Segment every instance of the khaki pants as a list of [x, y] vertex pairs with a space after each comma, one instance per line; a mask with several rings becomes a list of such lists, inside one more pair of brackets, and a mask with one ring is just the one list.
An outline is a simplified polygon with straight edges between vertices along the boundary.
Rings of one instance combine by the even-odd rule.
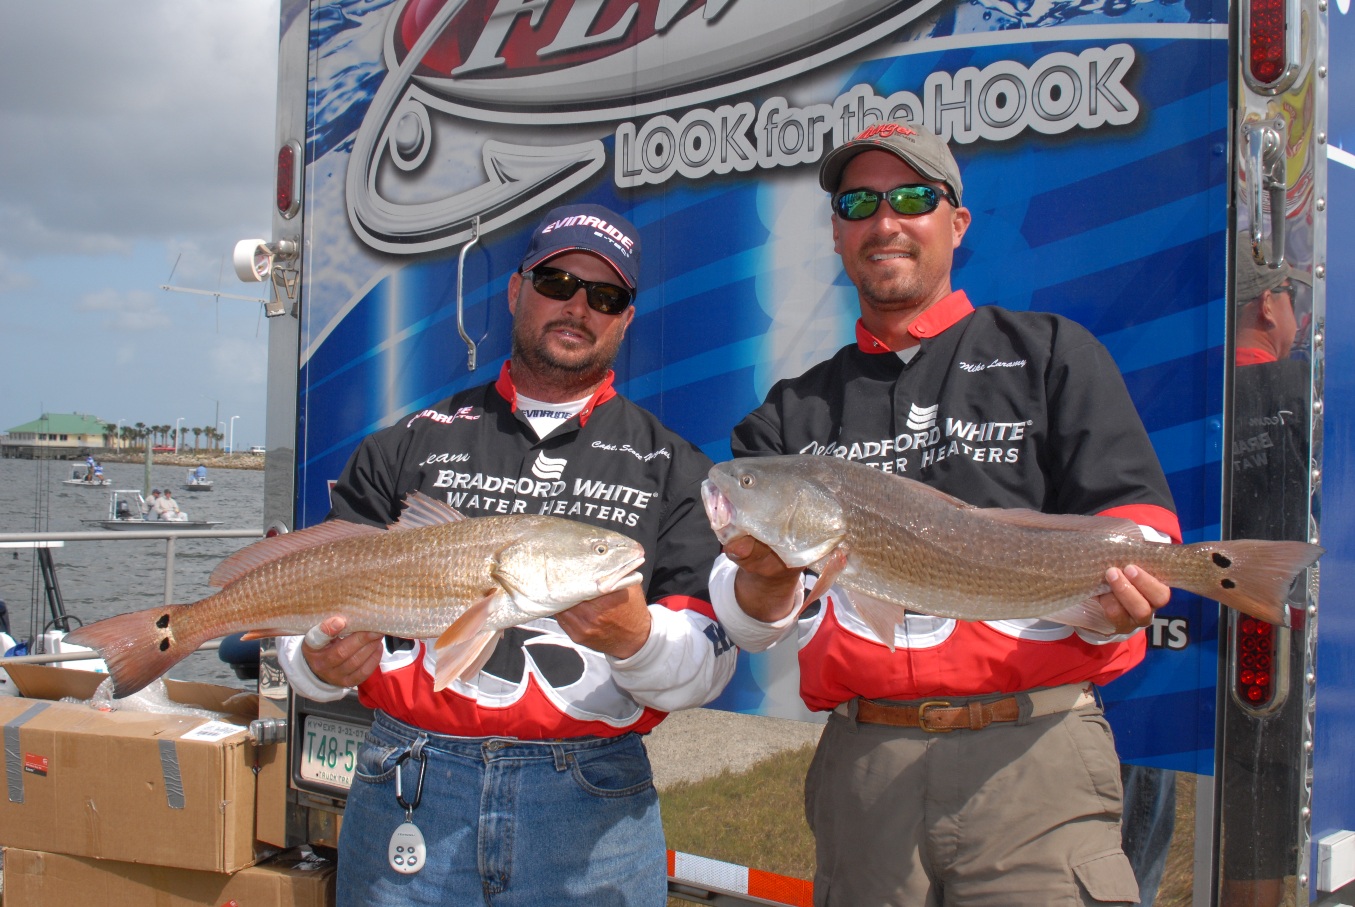
[[1097, 705], [1014, 723], [996, 723], [984, 729], [938, 733], [861, 723], [837, 713], [831, 714], [806, 780], [806, 814], [816, 839], [817, 868], [813, 887], [815, 907], [905, 907], [1136, 904], [1137, 886], [1129, 863], [1121, 849], [1120, 821], [1122, 801], [1118, 759], [1109, 727]]

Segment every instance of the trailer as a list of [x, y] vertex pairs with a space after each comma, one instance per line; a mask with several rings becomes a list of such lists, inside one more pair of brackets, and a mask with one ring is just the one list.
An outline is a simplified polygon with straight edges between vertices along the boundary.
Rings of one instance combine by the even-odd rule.
[[[1328, 552], [1291, 595], [1291, 627], [1272, 631], [1179, 591], [1151, 628], [1146, 662], [1102, 692], [1123, 761], [1192, 782], [1193, 856], [1185, 888], [1190, 904], [1349, 902], [1355, 892], [1355, 611], [1348, 600], [1355, 542], [1355, 391], [1355, 190], [1355, 20], [1340, 0], [931, 0], [281, 0], [274, 232], [236, 248], [237, 272], [271, 284], [265, 520], [275, 532], [308, 526], [326, 516], [331, 484], [361, 437], [462, 388], [492, 380], [511, 349], [506, 288], [530, 229], [560, 201], [593, 201], [623, 212], [642, 231], [647, 251], [636, 317], [617, 363], [617, 388], [718, 460], [729, 457], [728, 431], [780, 377], [797, 374], [851, 340], [857, 301], [832, 249], [826, 200], [815, 179], [822, 156], [872, 123], [902, 118], [950, 140], [975, 220], [957, 254], [954, 281], [977, 304], [1059, 312], [1091, 329], [1115, 356], [1169, 478], [1186, 542], [1245, 535], [1318, 541]], [[324, 705], [293, 696], [265, 650], [260, 716], [286, 751], [263, 775], [276, 793], [271, 844], [334, 844], [365, 714], [355, 699]], [[1297, 341], [1279, 379], [1238, 365], [1237, 255], [1297, 275]], [[814, 721], [798, 697], [793, 650], [747, 656], [713, 709]], [[672, 893], [718, 903], [803, 903], [805, 882], [760, 893], [746, 884], [758, 871], [707, 852], [672, 856]], [[1000, 433], [941, 412], [894, 443], [940, 455], [1003, 456]]]

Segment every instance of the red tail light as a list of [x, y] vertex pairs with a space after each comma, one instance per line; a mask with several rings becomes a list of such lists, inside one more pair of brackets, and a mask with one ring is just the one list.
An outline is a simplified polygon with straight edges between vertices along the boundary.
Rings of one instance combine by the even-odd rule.
[[1242, 617], [1235, 624], [1236, 676], [1234, 680], [1237, 694], [1242, 702], [1255, 708], [1266, 707], [1275, 697], [1275, 670], [1277, 658], [1275, 628], [1271, 624], [1248, 617]]
[[1290, 21], [1293, 6], [1289, 0], [1247, 0], [1247, 74], [1251, 83], [1261, 90], [1281, 90], [1294, 73], [1297, 60], [1290, 59], [1298, 54], [1298, 33], [1291, 34], [1290, 30], [1298, 30], [1298, 21]]
[[301, 174], [303, 170], [300, 145], [294, 141], [288, 141], [279, 150], [277, 159], [276, 178], [276, 208], [285, 219], [294, 216], [300, 207]]

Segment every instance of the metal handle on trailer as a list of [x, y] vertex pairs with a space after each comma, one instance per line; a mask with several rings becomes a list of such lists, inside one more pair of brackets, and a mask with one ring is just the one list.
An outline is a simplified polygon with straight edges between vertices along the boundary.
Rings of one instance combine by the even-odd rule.
[[457, 329], [468, 350], [468, 371], [474, 371], [477, 366], [477, 344], [468, 334], [464, 325], [463, 292], [464, 267], [466, 255], [470, 248], [478, 242], [480, 226], [480, 218], [477, 214], [472, 221], [472, 230], [471, 237], [461, 248], [458, 255], [456, 303]]
[[[1243, 138], [1247, 148], [1245, 159], [1247, 185], [1251, 190], [1249, 195], [1251, 252], [1256, 262], [1277, 270], [1283, 265], [1285, 256], [1286, 165], [1284, 120], [1278, 118], [1267, 122], [1248, 122], [1242, 128]], [[1262, 244], [1263, 236], [1264, 203], [1268, 194], [1271, 234], [1271, 255], [1267, 256]]]

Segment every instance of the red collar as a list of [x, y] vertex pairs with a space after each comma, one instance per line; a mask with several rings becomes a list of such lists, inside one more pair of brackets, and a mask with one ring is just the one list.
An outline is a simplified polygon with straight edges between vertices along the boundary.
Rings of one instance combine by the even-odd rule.
[[1272, 353], [1266, 350], [1256, 348], [1240, 347], [1235, 350], [1235, 366], [1245, 366], [1268, 363], [1277, 362], [1278, 358]]
[[[592, 411], [599, 405], [617, 396], [613, 384], [615, 376], [613, 371], [609, 370], [603, 382], [578, 414], [579, 423], [581, 427], [585, 425]], [[511, 406], [513, 410], [517, 411], [517, 391], [511, 376], [511, 360], [506, 360], [503, 364], [500, 374], [495, 383], [495, 389]]]
[[[908, 333], [917, 340], [939, 335], [975, 310], [963, 290], [956, 290], [922, 312], [909, 326]], [[858, 346], [863, 352], [877, 354], [895, 352], [865, 328], [859, 318], [856, 327], [856, 338]]]

